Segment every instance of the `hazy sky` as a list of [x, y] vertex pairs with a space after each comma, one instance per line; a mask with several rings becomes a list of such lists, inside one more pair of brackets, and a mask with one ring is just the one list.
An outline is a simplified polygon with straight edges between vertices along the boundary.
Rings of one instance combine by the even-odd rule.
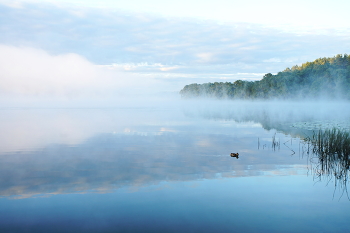
[[[249, 80], [261, 79], [266, 72], [276, 73], [294, 65], [324, 57], [331, 57], [337, 54], [348, 53], [350, 46], [350, 22], [347, 18], [350, 2], [344, 0], [324, 1], [304, 0], [284, 1], [269, 0], [265, 1], [251, 0], [244, 1], [212, 0], [145, 1], [137, 0], [120, 1], [104, 0], [36, 0], [16, 1], [0, 0], [0, 89], [1, 93], [11, 93], [33, 95], [52, 93], [56, 95], [70, 95], [76, 91], [88, 93], [104, 93], [107, 89], [113, 93], [114, 88], [151, 83], [166, 91], [178, 91], [183, 85], [195, 82]], [[74, 72], [70, 73], [74, 65]]]
[[242, 1], [238, 0], [179, 0], [175, 1], [169, 0], [127, 0], [129, 1], [118, 0], [43, 0], [9, 1], [5, 0], [10, 5], [15, 6], [19, 6], [21, 2], [44, 3], [50, 3], [72, 5], [79, 7], [105, 8], [112, 9], [124, 10], [132, 12], [139, 12], [154, 13], [162, 16], [181, 17], [186, 17], [215, 20], [223, 21], [240, 22], [277, 24], [289, 24], [303, 26], [307, 25], [321, 27], [327, 26], [336, 27], [348, 27], [350, 23], [346, 18], [350, 6], [350, 2], [346, 0], [335, 0], [331, 1], [323, 0], [249, 0]]

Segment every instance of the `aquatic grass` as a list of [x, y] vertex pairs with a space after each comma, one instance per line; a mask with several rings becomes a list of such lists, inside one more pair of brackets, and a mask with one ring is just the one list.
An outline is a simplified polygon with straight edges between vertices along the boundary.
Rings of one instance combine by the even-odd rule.
[[336, 128], [332, 129], [320, 130], [317, 132], [314, 131], [312, 138], [308, 138], [307, 141], [312, 144], [313, 153], [316, 153], [322, 156], [329, 155], [333, 155], [339, 159], [344, 158], [349, 158], [350, 152], [350, 131], [343, 130]]
[[[326, 180], [327, 186], [333, 179], [335, 186], [334, 193], [339, 190], [341, 193], [340, 198], [346, 193], [348, 199], [350, 199], [347, 189], [347, 185], [349, 181], [350, 165], [350, 130], [342, 127], [340, 128], [332, 128], [324, 129], [323, 127], [316, 130], [304, 132], [304, 136], [299, 138], [299, 155], [307, 156], [307, 166], [313, 175], [316, 182]], [[280, 139], [276, 140], [276, 132], [272, 137], [272, 150], [280, 149]], [[295, 154], [293, 147], [293, 138], [290, 139], [282, 144], [292, 151], [291, 156]], [[258, 149], [260, 149], [261, 143], [260, 138], [258, 138]], [[268, 146], [262, 143], [262, 149]], [[290, 147], [286, 144], [290, 142]]]
[[330, 178], [328, 182], [334, 177], [336, 188], [339, 184], [343, 191], [342, 195], [346, 192], [349, 199], [350, 200], [349, 196], [347, 192], [347, 184], [349, 175], [350, 167], [350, 132], [347, 130], [336, 128], [314, 131], [312, 137], [308, 137], [304, 139], [308, 147], [307, 152], [308, 154], [312, 153], [316, 157], [311, 157], [310, 161], [312, 162], [314, 168], [312, 168], [314, 176], [320, 180], [324, 177]]
[[[277, 142], [276, 135], [276, 133], [275, 133], [272, 138], [271, 148], [275, 151], [277, 148], [279, 151], [280, 147], [280, 140], [279, 138]], [[258, 136], [258, 141], [257, 146], [258, 144], [258, 151], [260, 148], [260, 139]], [[264, 147], [268, 148], [267, 144], [262, 144], [262, 149], [266, 148]]]
[[276, 150], [276, 148], [280, 149], [280, 142], [276, 140], [276, 132], [272, 138], [272, 149], [275, 150]]

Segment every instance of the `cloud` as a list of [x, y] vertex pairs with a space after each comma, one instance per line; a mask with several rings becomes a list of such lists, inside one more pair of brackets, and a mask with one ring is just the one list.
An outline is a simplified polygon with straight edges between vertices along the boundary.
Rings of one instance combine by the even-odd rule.
[[0, 4], [2, 4], [8, 7], [15, 8], [22, 8], [23, 6], [22, 7], [22, 3], [21, 1], [11, 0], [0, 0]]
[[[9, 148], [0, 147], [0, 170], [7, 178], [0, 180], [0, 197], [19, 195], [23, 198], [35, 195], [73, 193], [96, 191], [100, 190], [111, 191], [117, 188], [132, 186], [144, 186], [165, 181], [185, 181], [203, 179], [217, 179], [219, 175], [223, 177], [250, 176], [263, 175], [263, 172], [272, 172], [279, 170], [281, 166], [293, 169], [296, 157], [286, 156], [281, 161], [281, 154], [289, 155], [290, 150], [283, 147], [279, 153], [275, 153], [271, 150], [258, 150], [255, 140], [251, 140], [260, 129], [251, 123], [241, 124], [224, 122], [220, 124], [216, 121], [206, 121], [206, 128], [202, 127], [203, 122], [198, 118], [187, 119], [185, 123], [179, 123], [179, 118], [183, 120], [181, 112], [176, 109], [169, 111], [150, 111], [146, 109], [135, 112], [142, 113], [142, 123], [139, 116], [134, 115], [135, 111], [130, 109], [107, 110], [103, 109], [95, 110], [56, 110], [30, 110], [26, 109], [5, 111], [0, 117], [2, 121], [7, 123], [0, 133], [0, 137]], [[246, 159], [236, 160], [233, 164], [229, 152], [233, 148], [243, 154]], [[207, 134], [208, 129], [215, 130], [216, 134]], [[235, 135], [245, 135], [240, 139]], [[43, 174], [39, 177], [31, 174]], [[211, 144], [217, 145], [213, 147], [207, 147]]]
[[146, 89], [152, 85], [152, 79], [139, 76], [124, 72], [118, 69], [109, 69], [103, 66], [97, 66], [78, 54], [69, 53], [69, 54], [52, 55], [44, 50], [26, 47], [17, 47], [0, 44], [0, 91], [2, 95], [33, 96], [54, 96], [74, 98], [77, 97], [92, 97], [115, 96], [119, 93], [132, 95], [142, 87]]
[[214, 55], [211, 53], [200, 53], [196, 55], [199, 59], [198, 62], [203, 63], [207, 63], [213, 60]]
[[115, 64], [131, 68], [123, 71], [141, 74], [167, 73], [178, 74], [188, 74], [200, 76], [204, 74], [270, 73], [275, 73], [288, 67], [321, 57], [327, 57], [346, 52], [350, 45], [348, 38], [350, 34], [349, 30], [327, 29], [308, 31], [296, 31], [288, 27], [282, 28], [269, 27], [251, 23], [219, 23], [215, 21], [196, 20], [185, 18], [167, 18], [142, 13], [125, 12], [108, 9], [96, 9], [73, 7], [34, 3], [22, 3], [22, 8], [15, 8], [0, 4], [0, 43], [20, 47], [29, 47], [42, 49], [53, 55], [68, 54], [78, 54], [94, 64], [105, 65]]
[[83, 92], [95, 86], [102, 86], [98, 79], [98, 70], [94, 65], [82, 57], [76, 54], [66, 54], [53, 56], [42, 50], [26, 47], [22, 48], [4, 45], [0, 45], [0, 77], [1, 75], [0, 89], [2, 93], [27, 94], [33, 95], [42, 94], [58, 95], [65, 94], [73, 94], [77, 92]]

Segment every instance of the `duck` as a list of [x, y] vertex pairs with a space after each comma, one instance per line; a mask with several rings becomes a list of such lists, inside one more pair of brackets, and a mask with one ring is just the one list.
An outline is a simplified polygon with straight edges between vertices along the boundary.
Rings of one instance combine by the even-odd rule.
[[236, 157], [238, 160], [239, 156], [239, 153], [231, 153], [230, 156], [232, 157]]

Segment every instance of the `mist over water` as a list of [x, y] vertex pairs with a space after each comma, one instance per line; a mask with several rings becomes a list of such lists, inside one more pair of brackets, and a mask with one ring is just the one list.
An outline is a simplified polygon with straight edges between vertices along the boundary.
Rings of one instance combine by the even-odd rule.
[[[313, 227], [320, 231], [320, 227], [308, 218], [325, 207], [335, 213], [332, 218], [325, 211], [320, 216], [329, 220], [326, 229], [333, 229], [335, 222], [341, 222], [335, 227], [340, 231], [347, 229], [348, 201], [342, 189], [335, 189], [332, 181], [316, 182], [310, 170], [312, 165], [304, 152], [306, 148], [302, 140], [311, 124], [329, 122], [343, 122], [349, 119], [348, 103], [252, 101], [181, 100], [178, 95], [154, 97], [117, 101], [102, 101], [95, 105], [90, 102], [73, 101], [70, 105], [52, 105], [48, 108], [44, 104], [36, 101], [37, 107], [1, 108], [0, 155], [0, 195], [3, 208], [0, 214], [13, 220], [4, 224], [9, 219], [4, 217], [0, 225], [21, 231], [28, 227], [20, 223], [24, 220], [34, 222], [39, 230], [47, 226], [39, 222], [44, 218], [59, 229], [76, 231], [82, 229], [79, 224], [88, 225], [101, 231], [116, 229], [136, 231], [143, 229], [171, 229], [175, 231], [197, 228], [198, 223], [222, 232], [233, 226], [224, 222], [231, 222], [231, 215], [241, 216], [241, 221], [234, 224], [243, 231], [255, 231], [255, 227], [247, 229], [248, 220], [260, 228], [273, 232], [282, 232], [286, 223], [282, 214], [301, 224], [292, 229], [305, 228], [312, 232]], [[262, 212], [285, 224], [263, 223], [259, 221]], [[96, 214], [102, 217], [106, 223], [103, 227], [92, 223]], [[182, 219], [192, 222], [184, 228], [174, 225]], [[63, 215], [56, 211], [55, 202], [69, 214]], [[303, 217], [299, 215], [303, 205], [311, 206]], [[162, 223], [151, 226], [146, 223], [156, 218]], [[24, 214], [30, 211], [34, 200], [37, 208], [31, 215]], [[273, 136], [280, 144], [276, 149], [272, 147]], [[126, 224], [136, 216], [140, 219], [133, 225]], [[232, 152], [240, 154], [239, 159], [229, 157]], [[124, 221], [111, 221], [116, 216]], [[76, 225], [67, 224], [73, 218]], [[179, 211], [178, 205], [186, 206]], [[78, 102], [87, 104], [79, 107]], [[18, 218], [20, 211], [24, 217]], [[307, 123], [307, 127], [299, 123]], [[35, 228], [30, 224], [29, 229]]]
[[[213, 166], [209, 170], [214, 169], [210, 176], [216, 177], [217, 173], [233, 171], [245, 173], [250, 160], [245, 161], [245, 155], [250, 154], [254, 157], [254, 153], [269, 153], [268, 160], [257, 162], [254, 170], [260, 167], [259, 163], [276, 164], [266, 170], [273, 169], [280, 159], [275, 160], [278, 153], [272, 152], [271, 143], [272, 137], [276, 131], [279, 139], [282, 143], [292, 140], [298, 141], [308, 135], [314, 130], [323, 127], [342, 127], [349, 130], [349, 118], [348, 103], [301, 102], [233, 101], [220, 101], [198, 100], [193, 101], [181, 100], [175, 96], [171, 98], [151, 98], [133, 102], [109, 103], [99, 106], [68, 107], [30, 108], [1, 108], [1, 129], [0, 136], [2, 143], [0, 149], [4, 160], [10, 159], [22, 163], [21, 157], [28, 157], [33, 164], [46, 162], [47, 173], [52, 169], [50, 163], [55, 161], [54, 166], [63, 159], [63, 163], [69, 157], [81, 157], [95, 164], [105, 156], [102, 148], [111, 149], [108, 159], [116, 160], [122, 164], [139, 161], [154, 163], [154, 159], [162, 161], [161, 166], [174, 166], [172, 159], [183, 161], [191, 160], [192, 168], [202, 168], [202, 162], [210, 162]], [[226, 164], [229, 154], [236, 151], [242, 153], [240, 160], [244, 162], [241, 168], [236, 168]], [[286, 157], [280, 165], [292, 166], [296, 165], [303, 167], [298, 161], [300, 157], [296, 156], [288, 163]], [[258, 150], [258, 140], [268, 146], [270, 150], [262, 152]], [[292, 149], [283, 146], [284, 153], [292, 154]], [[215, 169], [213, 161], [224, 163]], [[54, 151], [67, 151], [68, 156]], [[188, 165], [178, 165], [185, 171]], [[178, 171], [177, 176], [187, 172]], [[161, 176], [154, 180], [161, 181]], [[91, 153], [91, 149], [96, 152]]]
[[[81, 0], [76, 4], [53, 0], [0, 0], [0, 232], [226, 232], [294, 233], [299, 232], [349, 232], [350, 198], [348, 190], [350, 159], [350, 114], [348, 88], [350, 57], [344, 53], [349, 46], [349, 30], [338, 26], [347, 22], [337, 8], [347, 9], [340, 4], [290, 3], [287, 11], [303, 19], [275, 17], [286, 13], [286, 3], [274, 4], [259, 2], [233, 2], [234, 10], [225, 3], [198, 1], [175, 2], [176, 7], [169, 7], [169, 3], [120, 1], [116, 4]], [[193, 14], [205, 9], [212, 13], [228, 11], [232, 21], [220, 22]], [[266, 25], [260, 15], [270, 18], [293, 22], [288, 26]], [[309, 20], [310, 27], [304, 27], [313, 11], [318, 12], [331, 27]], [[218, 98], [191, 98], [200, 96]], [[192, 18], [177, 18], [187, 15]]]
[[[348, 101], [275, 101], [214, 100], [204, 99], [188, 100], [182, 99], [177, 89], [165, 81], [151, 76], [132, 74], [97, 66], [77, 55], [51, 55], [42, 51], [9, 47], [0, 47], [14, 56], [8, 60], [24, 66], [21, 56], [35, 58], [21, 70], [9, 69], [0, 69], [8, 79], [1, 83], [0, 114], [0, 199], [2, 208], [0, 212], [0, 230], [17, 232], [30, 231], [41, 231], [49, 226], [65, 232], [78, 232], [88, 228], [101, 232], [115, 231], [130, 232], [150, 231], [191, 232], [199, 230], [206, 232], [228, 232], [234, 226], [242, 232], [255, 232], [262, 228], [266, 232], [287, 232], [285, 226], [291, 222], [300, 222], [288, 232], [299, 232], [300, 228], [312, 232], [335, 230], [344, 233], [348, 228], [348, 200], [343, 188], [335, 187], [331, 176], [322, 176], [321, 182], [316, 182], [314, 171], [321, 163], [319, 159], [306, 151], [308, 147], [304, 139], [315, 130], [337, 127], [349, 131], [350, 110]], [[326, 227], [311, 217], [316, 214], [328, 221]], [[261, 215], [267, 216], [274, 221], [261, 221]], [[41, 71], [41, 64], [45, 59], [47, 68]], [[232, 158], [229, 153], [239, 153], [239, 158]], [[324, 207], [331, 212], [321, 212]], [[73, 68], [73, 73], [65, 72]], [[306, 211], [304, 206], [311, 206]]]

